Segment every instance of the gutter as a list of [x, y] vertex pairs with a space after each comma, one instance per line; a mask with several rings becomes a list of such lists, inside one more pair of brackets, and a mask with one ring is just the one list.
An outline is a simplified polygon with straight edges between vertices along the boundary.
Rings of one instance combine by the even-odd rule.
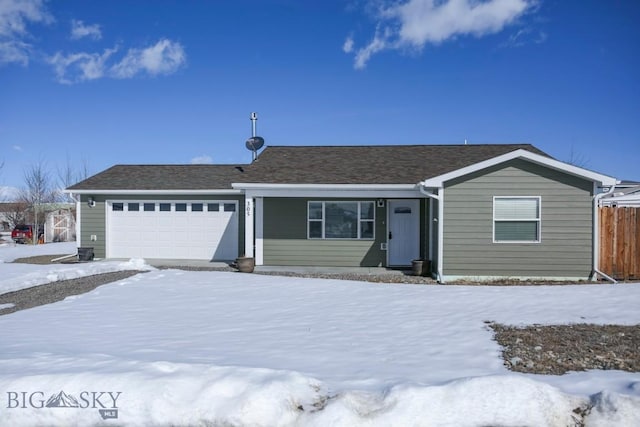
[[75, 204], [79, 203], [80, 199], [76, 199], [75, 194], [72, 192], [67, 192], [65, 189], [65, 191], [73, 201]]
[[296, 190], [300, 189], [305, 190], [366, 190], [370, 191], [375, 190], [415, 190], [415, 184], [326, 184], [322, 183], [308, 184], [288, 184], [266, 183], [232, 183], [231, 185], [233, 189], [252, 190], [262, 190], [266, 189], [279, 190]]
[[209, 190], [191, 190], [187, 189], [183, 190], [125, 190], [119, 189], [81, 190], [75, 189], [77, 190], [65, 190], [64, 193], [70, 194], [74, 193], [78, 195], [86, 194], [91, 195], [161, 195], [167, 194], [171, 195], [238, 195], [242, 194], [242, 190], [231, 189]]
[[[75, 233], [76, 231], [76, 246], [79, 247], [81, 246], [81, 240], [80, 242], [81, 236], [81, 198], [79, 194], [75, 194], [69, 191], [65, 191], [69, 196], [76, 204]], [[78, 196], [76, 199], [76, 195]]]
[[[437, 264], [436, 279], [440, 284], [444, 283], [442, 270], [443, 262], [443, 242], [442, 238], [443, 234], [443, 225], [444, 207], [442, 201], [442, 195], [426, 191], [425, 181], [422, 181], [417, 184], [420, 193], [434, 200], [438, 201], [438, 214], [437, 218], [438, 224], [438, 237], [437, 242], [438, 246], [437, 257]], [[439, 192], [443, 189], [441, 187], [437, 189]]]
[[593, 196], [593, 239], [592, 237], [593, 245], [593, 262], [591, 278], [592, 280], [597, 274], [616, 285], [616, 280], [599, 270], [599, 226], [600, 218], [598, 209], [600, 200], [604, 197], [612, 194], [615, 190], [615, 185], [620, 182], [617, 181], [612, 184], [607, 192], [600, 193]]

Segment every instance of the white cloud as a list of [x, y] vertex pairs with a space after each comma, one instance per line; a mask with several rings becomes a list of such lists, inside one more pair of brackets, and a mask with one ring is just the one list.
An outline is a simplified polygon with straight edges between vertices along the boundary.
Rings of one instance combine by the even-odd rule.
[[212, 164], [213, 161], [211, 157], [207, 155], [201, 155], [203, 156], [198, 156], [191, 159], [191, 164]]
[[118, 47], [106, 49], [101, 53], [91, 53], [85, 52], [66, 54], [59, 52], [48, 58], [48, 62], [53, 66], [57, 81], [66, 84], [71, 84], [106, 77], [122, 79], [134, 77], [142, 72], [152, 76], [161, 74], [166, 75], [173, 73], [186, 63], [186, 55], [184, 49], [180, 43], [162, 39], [154, 45], [144, 49], [130, 49], [123, 58], [118, 61], [114, 61], [114, 54], [118, 51]]
[[7, 37], [5, 36], [27, 35], [26, 27], [28, 22], [51, 22], [53, 19], [47, 11], [42, 0], [0, 0], [0, 36]]
[[391, 36], [391, 30], [387, 27], [381, 32], [379, 28], [377, 28], [374, 38], [367, 46], [358, 50], [355, 56], [354, 67], [357, 69], [363, 69], [370, 58], [374, 54], [389, 47], [389, 40]]
[[28, 42], [31, 36], [27, 30], [28, 23], [48, 23], [53, 22], [53, 18], [45, 8], [43, 0], [0, 0], [0, 65], [12, 63], [17, 63], [23, 65], [27, 65], [30, 57], [32, 46]]
[[512, 24], [520, 17], [535, 6], [538, 0], [442, 0], [409, 0], [400, 2], [385, 2], [377, 14], [377, 26], [373, 40], [365, 46], [355, 51], [354, 68], [364, 68], [373, 54], [388, 49], [404, 49], [408, 48], [420, 50], [427, 44], [437, 45], [456, 37], [469, 35], [478, 37], [499, 32], [506, 26]]
[[11, 63], [17, 63], [24, 66], [28, 64], [31, 47], [30, 45], [19, 40], [11, 40], [7, 41], [0, 41], [0, 65]]
[[[68, 84], [108, 77], [121, 79], [134, 77], [139, 74], [146, 74], [151, 76], [172, 74], [186, 64], [186, 54], [184, 48], [180, 43], [166, 39], [162, 39], [153, 45], [143, 48], [130, 48], [119, 61], [114, 60], [118, 47], [107, 49], [101, 52], [78, 52], [72, 53], [58, 52], [53, 55], [42, 55], [53, 68], [57, 82]], [[29, 25], [35, 23], [52, 23], [54, 19], [45, 6], [46, 0], [0, 0], [0, 66], [11, 63], [27, 66], [32, 55], [33, 47], [30, 43], [33, 37], [28, 30]], [[72, 19], [71, 24], [71, 39], [79, 39], [87, 37], [97, 40], [102, 38], [102, 27], [97, 24], [86, 24], [81, 20]]]
[[343, 45], [343, 51], [346, 53], [351, 53], [353, 49], [354, 43], [352, 36], [348, 36], [345, 41]]
[[111, 68], [110, 73], [117, 78], [130, 78], [140, 73], [146, 73], [153, 76], [161, 74], [167, 75], [175, 72], [186, 63], [186, 54], [182, 45], [178, 42], [174, 42], [167, 39], [162, 39], [154, 45], [143, 49], [130, 49], [125, 57]]
[[13, 150], [18, 151], [22, 151], [22, 147], [18, 145], [13, 145], [12, 148]]
[[75, 19], [71, 21], [71, 39], [79, 39], [85, 37], [89, 37], [95, 40], [98, 40], [102, 38], [101, 27], [97, 24], [89, 25], [85, 25], [83, 21]]
[[531, 44], [538, 44], [542, 43], [546, 41], [547, 37], [546, 33], [542, 32], [535, 32], [530, 28], [523, 28], [510, 35], [507, 41], [500, 46], [503, 47], [519, 47]]
[[112, 49], [105, 49], [102, 54], [96, 53], [74, 53], [66, 55], [59, 52], [47, 60], [54, 68], [57, 81], [61, 83], [69, 84], [101, 78], [105, 75], [106, 63], [109, 58], [117, 51], [117, 47]]

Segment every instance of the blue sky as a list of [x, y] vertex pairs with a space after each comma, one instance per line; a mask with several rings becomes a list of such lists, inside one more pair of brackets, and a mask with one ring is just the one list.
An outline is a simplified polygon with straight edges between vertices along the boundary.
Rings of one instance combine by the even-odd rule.
[[326, 0], [146, 1], [0, 0], [0, 162], [0, 186], [23, 187], [25, 169], [43, 162], [53, 177], [68, 164], [95, 173], [118, 163], [247, 163], [252, 159], [244, 144], [251, 133], [250, 111], [258, 112], [257, 132], [271, 145], [451, 144], [460, 143], [531, 143], [556, 158], [623, 179], [640, 180], [640, 1], [465, 0]]

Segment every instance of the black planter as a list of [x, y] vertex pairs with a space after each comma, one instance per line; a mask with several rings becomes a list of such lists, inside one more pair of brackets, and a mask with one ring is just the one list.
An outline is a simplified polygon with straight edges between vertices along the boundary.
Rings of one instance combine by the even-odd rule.
[[90, 261], [94, 259], [94, 248], [92, 247], [79, 247], [77, 256], [79, 261]]

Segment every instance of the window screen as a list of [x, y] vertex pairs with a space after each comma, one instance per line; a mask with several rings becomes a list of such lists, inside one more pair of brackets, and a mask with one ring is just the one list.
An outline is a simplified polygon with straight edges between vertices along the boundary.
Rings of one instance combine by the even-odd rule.
[[494, 200], [494, 242], [540, 242], [540, 197], [496, 197]]

